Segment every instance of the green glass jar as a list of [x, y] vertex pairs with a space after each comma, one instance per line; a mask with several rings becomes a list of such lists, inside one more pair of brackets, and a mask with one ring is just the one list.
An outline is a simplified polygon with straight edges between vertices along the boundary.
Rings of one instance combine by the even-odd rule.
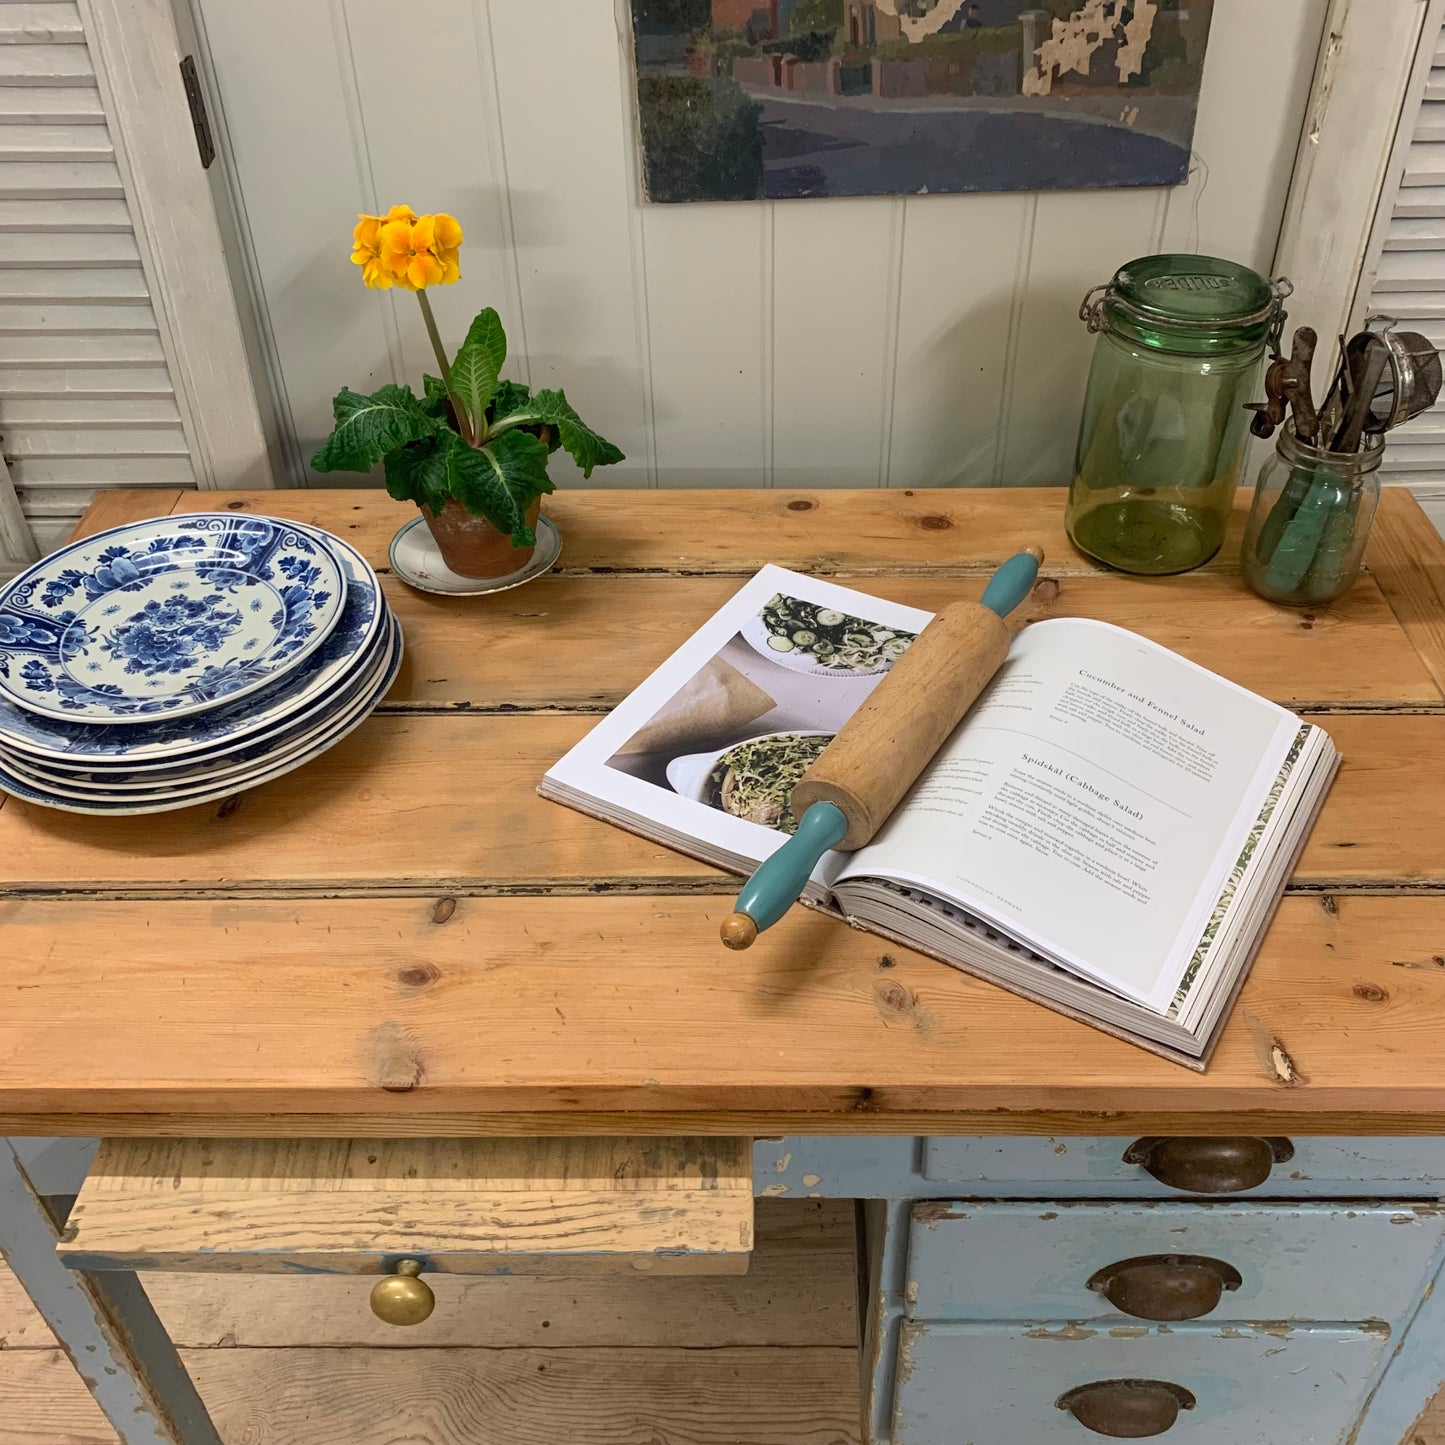
[[1089, 292], [1079, 314], [1098, 337], [1088, 382], [1065, 523], [1073, 543], [1091, 557], [1126, 572], [1153, 576], [1186, 571], [1208, 561], [1221, 547], [1240, 473], [1251, 414], [1247, 410], [1267, 342], [1280, 334], [1289, 282], [1269, 281], [1243, 265], [1208, 256], [1169, 254], [1141, 258], [1121, 267], [1109, 284]]
[[1295, 606], [1319, 606], [1334, 601], [1348, 590], [1357, 577], [1380, 494], [1378, 471], [1386, 448], [1383, 433], [1365, 434], [1359, 451], [1344, 454], [1306, 445], [1295, 436], [1292, 421], [1286, 421], [1277, 434], [1276, 446], [1259, 471], [1241, 554], [1242, 573], [1252, 589], [1269, 600]]

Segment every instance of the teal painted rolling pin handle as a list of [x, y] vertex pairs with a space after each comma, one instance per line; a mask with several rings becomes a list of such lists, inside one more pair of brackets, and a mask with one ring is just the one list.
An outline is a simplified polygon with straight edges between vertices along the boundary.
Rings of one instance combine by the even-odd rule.
[[1008, 652], [1012, 636], [1003, 619], [1030, 595], [1044, 554], [1035, 545], [1006, 560], [994, 573], [978, 602], [954, 602], [933, 619], [798, 782], [791, 793], [791, 808], [800, 821], [792, 837], [758, 867], [739, 894], [735, 911], [721, 924], [720, 937], [729, 948], [746, 949], [797, 901], [814, 868], [829, 849], [854, 851], [868, 843], [997, 671]]

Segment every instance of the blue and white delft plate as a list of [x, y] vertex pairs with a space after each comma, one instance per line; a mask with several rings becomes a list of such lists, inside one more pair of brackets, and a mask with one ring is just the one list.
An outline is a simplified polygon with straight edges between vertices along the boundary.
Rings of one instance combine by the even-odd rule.
[[89, 725], [188, 717], [254, 692], [294, 669], [323, 644], [344, 610], [346, 583], [339, 562], [317, 536], [288, 522], [253, 515], [203, 513], [128, 524], [76, 542], [27, 570], [0, 593], [0, 695], [36, 714]]
[[379, 646], [368, 651], [368, 659], [344, 685], [283, 724], [231, 750], [157, 767], [130, 770], [118, 768], [90, 769], [54, 759], [40, 760], [0, 746], [0, 765], [23, 780], [67, 794], [79, 788], [81, 796], [110, 796], [194, 787], [209, 782], [238, 778], [308, 748], [369, 694], [389, 664], [393, 641], [394, 621], [379, 634]]
[[292, 755], [239, 780], [222, 781], [200, 790], [159, 790], [154, 794], [127, 795], [110, 800], [84, 799], [66, 796], [16, 776], [6, 767], [0, 764], [0, 789], [23, 800], [62, 811], [92, 815], [136, 815], [171, 811], [212, 802], [280, 778], [320, 756], [364, 723], [393, 684], [403, 656], [403, 636], [399, 625], [393, 626], [390, 655], [384, 671], [361, 702], [304, 752]]
[[394, 621], [384, 630], [384, 643], [376, 662], [343, 701], [338, 693], [334, 710], [302, 736], [268, 748], [239, 763], [223, 758], [218, 769], [214, 765], [186, 776], [132, 775], [149, 781], [113, 784], [108, 775], [53, 777], [10, 753], [0, 752], [0, 778], [33, 788], [36, 799], [47, 796], [84, 803], [132, 803], [148, 807], [164, 802], [179, 805], [182, 800], [208, 798], [245, 789], [262, 780], [275, 777], [314, 756], [376, 708], [381, 692], [394, 675], [397, 649], [401, 646], [400, 628]]
[[339, 621], [319, 647], [298, 667], [257, 694], [227, 702], [194, 718], [173, 718], [98, 726], [42, 717], [17, 706], [0, 693], [0, 744], [31, 757], [60, 759], [83, 766], [131, 768], [169, 763], [231, 749], [343, 686], [381, 631], [386, 611], [374, 571], [352, 546], [331, 535], [295, 523], [294, 531], [306, 534], [338, 560], [346, 578], [346, 598]]

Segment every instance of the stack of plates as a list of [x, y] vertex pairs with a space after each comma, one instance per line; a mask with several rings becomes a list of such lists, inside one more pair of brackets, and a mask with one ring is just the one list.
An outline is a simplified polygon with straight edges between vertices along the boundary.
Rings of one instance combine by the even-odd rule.
[[148, 814], [212, 801], [281, 776], [320, 755], [363, 722], [390, 687], [401, 661], [403, 637], [371, 567], [349, 544], [321, 530], [272, 518], [233, 514], [196, 514], [131, 523], [73, 543], [0, 588], [0, 789], [28, 801], [81, 814]]

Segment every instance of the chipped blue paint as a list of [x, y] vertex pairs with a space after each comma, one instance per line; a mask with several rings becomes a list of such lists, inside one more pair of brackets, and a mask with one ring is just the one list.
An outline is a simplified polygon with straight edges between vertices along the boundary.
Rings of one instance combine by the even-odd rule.
[[1438, 1258], [1420, 1293], [1418, 1305], [1403, 1332], [1398, 1332], [1396, 1342], [1349, 1445], [1399, 1445], [1430, 1399], [1445, 1385], [1445, 1268]]
[[73, 1196], [78, 1194], [91, 1165], [100, 1140], [92, 1138], [67, 1138], [33, 1137], [29, 1138], [13, 1138], [10, 1142], [35, 1191], [42, 1196]]
[[[989, 1286], [1008, 1305], [955, 1305], [990, 1278], [987, 1269], [970, 1273], [951, 1245], [939, 1247], [940, 1268], [931, 1268], [926, 1225], [915, 1231], [909, 1218], [915, 1201], [950, 1200], [948, 1209], [976, 1217], [995, 1201], [1029, 1200], [1040, 1230], [1059, 1229], [1066, 1253], [1086, 1257], [1089, 1234], [1100, 1244], [1098, 1220], [1116, 1221], [1103, 1231], [1113, 1258], [1174, 1251], [1239, 1256], [1250, 1262], [1241, 1297], [1227, 1295], [1217, 1329], [1238, 1344], [1255, 1339], [1249, 1319], [1285, 1320], [1275, 1328], [1294, 1336], [1314, 1318], [1370, 1321], [1341, 1329], [1344, 1350], [1406, 1327], [1445, 1250], [1445, 1228], [1430, 1202], [1445, 1194], [1445, 1138], [1294, 1138], [1296, 1156], [1253, 1195], [1269, 1202], [1258, 1215], [1240, 1211], [1262, 1206], [1188, 1199], [1122, 1161], [1130, 1137], [887, 1137], [789, 1136], [754, 1142], [755, 1192], [764, 1197], [841, 1197], [878, 1201], [865, 1206], [868, 1282], [864, 1293], [866, 1414], [874, 1445], [890, 1445], [895, 1410], [909, 1409], [912, 1361], [902, 1354], [905, 1326], [928, 1313], [987, 1308], [1019, 1318], [1041, 1245], [1017, 1242], [994, 1251], [987, 1268], [1010, 1276]], [[1278, 1441], [1344, 1443], [1370, 1390], [1375, 1392], [1370, 1414], [1389, 1407], [1395, 1384], [1384, 1372], [1393, 1350], [1373, 1348], [1363, 1370], [1343, 1371], [1350, 1389], [1335, 1380], [1339, 1410], [1316, 1437], [1281, 1430]], [[1088, 1329], [1118, 1344], [1168, 1338], [1171, 1326], [1144, 1326], [1113, 1313], [1092, 1326], [1067, 1323], [1108, 1310], [1107, 1303], [1082, 1287], [1102, 1258], [1076, 1279], [1055, 1278], [1060, 1294], [1088, 1295], [1083, 1305], [1052, 1301], [1055, 1323], [1027, 1326], [1047, 1330]], [[1444, 1307], [1426, 1330], [1430, 1343], [1414, 1346], [1417, 1375], [1383, 1433], [1360, 1436], [1359, 1445], [1397, 1445], [1401, 1430], [1440, 1382]], [[970, 1445], [1023, 1437], [993, 1422], [976, 1443], [951, 1419], [938, 1438]], [[1259, 1361], [1285, 1361], [1290, 1345], [1273, 1336]], [[1169, 1438], [1218, 1444], [1219, 1436], [1188, 1434], [1180, 1423]], [[1213, 1398], [1230, 1402], [1240, 1385], [1222, 1377]], [[952, 1304], [938, 1300], [951, 1269], [956, 1286]], [[1237, 1241], [1229, 1251], [1204, 1246], [1204, 1224], [1210, 1242]], [[1251, 1278], [1257, 1307], [1244, 1314]]]
[[1068, 1320], [1095, 1316], [1127, 1321], [1086, 1284], [1096, 1270], [1141, 1255], [1180, 1253], [1211, 1256], [1233, 1266], [1242, 1275], [1239, 1289], [1225, 1292], [1210, 1319], [1373, 1320], [1401, 1323], [1412, 1308], [1445, 1236], [1445, 1217], [1434, 1207], [1317, 1204], [1060, 1202], [917, 1203], [912, 1212], [909, 1269], [915, 1288], [909, 1313], [921, 1319]]
[[1114, 1335], [1103, 1321], [1053, 1327], [905, 1322], [899, 1342], [899, 1385], [891, 1435], [898, 1445], [937, 1445], [941, 1442], [1026, 1442], [1030, 1445], [1077, 1445], [1090, 1436], [1054, 1402], [1073, 1387], [1103, 1379], [1146, 1378], [1176, 1382], [1196, 1395], [1196, 1408], [1181, 1413], [1166, 1439], [1176, 1445], [1335, 1445], [1352, 1419], [1387, 1342], [1380, 1331], [1321, 1324], [1280, 1329], [1220, 1328], [1197, 1324], [1129, 1331], [1125, 1339]]
[[138, 1270], [157, 1270], [164, 1267], [160, 1260], [152, 1257], [140, 1255], [115, 1256], [102, 1253], [77, 1252], [67, 1253], [63, 1261], [63, 1267], [74, 1271], [91, 1272], [134, 1272]]
[[[295, 1259], [276, 1249], [250, 1250], [220, 1247], [197, 1247], [180, 1258], [67, 1251], [64, 1264], [72, 1270], [96, 1273], [147, 1271], [214, 1274], [275, 1274], [352, 1277], [361, 1275], [393, 1273], [400, 1261], [421, 1259], [424, 1273], [445, 1273], [470, 1277], [534, 1276], [539, 1272], [467, 1254], [474, 1262], [463, 1264], [458, 1257], [440, 1262], [412, 1251], [400, 1250], [372, 1257], [358, 1252], [343, 1253], [334, 1265], [311, 1258]], [[565, 1260], [624, 1262], [634, 1257], [662, 1259], [735, 1257], [733, 1251], [677, 1248], [648, 1251], [567, 1251]]]
[[75, 1368], [124, 1445], [221, 1445], [217, 1434], [175, 1350], [133, 1273], [82, 1275], [63, 1266], [55, 1251], [59, 1230], [8, 1140], [0, 1138], [0, 1252], [73, 1363]]
[[[1206, 1338], [1231, 1352], [1225, 1365], [1200, 1360], [1186, 1384], [1208, 1398], [1217, 1430], [1199, 1433], [1204, 1414], [1181, 1417], [1170, 1440], [1251, 1445], [1256, 1438], [1305, 1445], [1341, 1442], [1373, 1389], [1356, 1445], [1394, 1445], [1440, 1380], [1445, 1301], [1419, 1300], [1445, 1249], [1440, 1218], [1410, 1202], [1445, 1195], [1445, 1139], [1295, 1138], [1296, 1156], [1255, 1193], [1274, 1202], [1257, 1214], [1237, 1202], [1189, 1202], [1121, 1159], [1132, 1137], [790, 1137], [755, 1142], [755, 1191], [762, 1196], [863, 1198], [880, 1201], [867, 1207], [868, 1276], [864, 1293], [867, 1407], [873, 1441], [886, 1445], [900, 1421], [899, 1445], [925, 1445], [916, 1428], [925, 1381], [941, 1371], [928, 1343], [971, 1332], [983, 1359], [1001, 1338], [1010, 1343], [1007, 1364], [980, 1372], [981, 1385], [959, 1394], [960, 1368], [950, 1363], [940, 1375], [968, 1409], [1017, 1388], [1052, 1386], [1050, 1357], [1106, 1349], [1120, 1351], [1116, 1373], [1147, 1374], [1150, 1355], [1175, 1337], [1192, 1349]], [[1107, 1304], [1083, 1289], [1070, 1261], [1082, 1268], [1107, 1248], [1124, 1256], [1173, 1250], [1229, 1256], [1246, 1278], [1212, 1323], [1148, 1327], [1107, 1311]], [[60, 1193], [78, 1189], [86, 1142], [28, 1140], [26, 1156]], [[1313, 1380], [1305, 1421], [1257, 1420], [1263, 1393], [1293, 1389], [1300, 1378]], [[217, 1268], [308, 1274], [351, 1273], [274, 1255], [217, 1255]], [[1024, 1236], [983, 1247], [949, 1231], [998, 1226], [1008, 1208], [1033, 1219]], [[1081, 1440], [1080, 1427], [1051, 1408], [1031, 1445]], [[123, 1271], [162, 1262], [94, 1256], [75, 1261], [105, 1271], [106, 1289], [128, 1282]], [[1316, 1309], [1322, 1317], [1377, 1315], [1395, 1331], [1396, 1341], [1383, 1340], [1384, 1325], [1322, 1326], [1305, 1323]], [[940, 1418], [938, 1437], [967, 1445], [976, 1418], [965, 1411]], [[1016, 1421], [986, 1418], [975, 1442], [1021, 1438]], [[1344, 1363], [1324, 1380], [1314, 1357], [1332, 1339]], [[912, 1222], [913, 1202], [953, 1201], [930, 1220]], [[400, 1249], [377, 1257], [377, 1274], [414, 1255]], [[993, 1279], [1001, 1261], [1014, 1266], [1011, 1290]], [[973, 1319], [968, 1311], [1012, 1311], [1011, 1321]], [[499, 1263], [474, 1272], [510, 1276], [513, 1267]], [[1248, 1322], [1265, 1315], [1281, 1322], [1262, 1330]], [[1313, 1199], [1341, 1201], [1335, 1206], [1288, 1205]], [[1259, 1299], [1246, 1317], [1252, 1280]]]
[[926, 1191], [914, 1187], [922, 1180], [919, 1171], [919, 1140], [905, 1136], [788, 1136], [781, 1139], [757, 1139], [754, 1145], [754, 1193], [766, 1197], [799, 1197], [886, 1198], [909, 1197]]
[[[936, 1183], [958, 1198], [967, 1193], [990, 1197], [1178, 1197], [1178, 1192], [1160, 1184], [1138, 1165], [1125, 1164], [1122, 1156], [1134, 1137], [930, 1137], [921, 1142], [922, 1195], [932, 1194]], [[1277, 1166], [1266, 1183], [1242, 1195], [1273, 1198], [1432, 1197], [1445, 1193], [1445, 1138], [1296, 1137], [1294, 1158]]]
[[[1141, 1167], [1122, 1163], [1133, 1135], [1096, 1137], [946, 1136], [794, 1136], [754, 1142], [755, 1193], [767, 1197], [911, 1198], [1178, 1198], [1179, 1194], [1154, 1180]], [[1368, 1198], [1434, 1198], [1445, 1194], [1445, 1138], [1295, 1137], [1295, 1158], [1277, 1167], [1268, 1182], [1241, 1197], [1321, 1199]]]
[[864, 1417], [867, 1423], [869, 1440], [881, 1445], [889, 1439], [897, 1389], [898, 1341], [907, 1306], [909, 1200], [871, 1201], [864, 1206], [864, 1244], [866, 1257], [860, 1306], [864, 1337]]

